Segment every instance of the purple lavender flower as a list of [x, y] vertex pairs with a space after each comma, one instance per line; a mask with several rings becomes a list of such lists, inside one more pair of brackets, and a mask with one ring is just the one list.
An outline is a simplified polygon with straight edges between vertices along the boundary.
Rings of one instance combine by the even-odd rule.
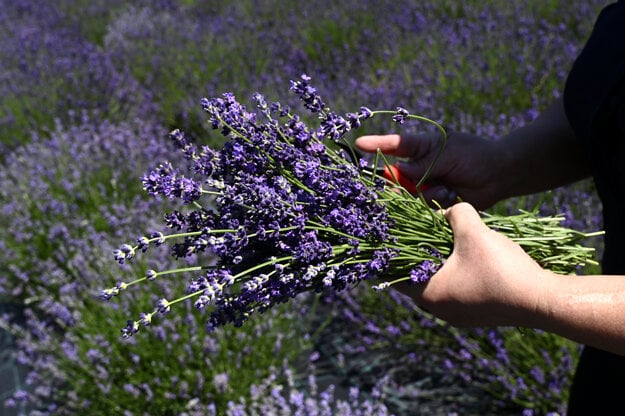
[[199, 199], [201, 186], [200, 184], [192, 179], [182, 176], [175, 170], [169, 162], [165, 162], [152, 172], [143, 176], [142, 180], [144, 188], [150, 195], [163, 195], [170, 199], [182, 199], [185, 204], [189, 204]]
[[139, 330], [139, 325], [138, 321], [128, 320], [126, 325], [121, 331], [122, 335], [124, 338], [128, 338], [133, 335], [137, 333]]
[[323, 117], [321, 124], [321, 131], [324, 136], [329, 138], [334, 141], [338, 141], [346, 135], [346, 133], [350, 131], [352, 127], [358, 127], [359, 119], [357, 115], [347, 118], [349, 119], [331, 112]]
[[135, 248], [132, 246], [128, 244], [123, 244], [119, 249], [115, 250], [113, 254], [115, 258], [115, 260], [122, 264], [127, 260], [132, 259], [135, 255]]
[[401, 107], [397, 107], [396, 112], [396, 113], [392, 118], [395, 122], [401, 125], [401, 124], [405, 123], [406, 120], [409, 114], [409, 113], [406, 109]]
[[311, 86], [309, 82], [312, 78], [303, 73], [298, 81], [291, 81], [291, 89], [303, 102], [305, 107], [314, 113], [322, 113], [326, 108], [325, 104], [314, 87]]
[[167, 300], [163, 298], [164, 299], [159, 299], [156, 304], [156, 309], [159, 313], [164, 314], [165, 314], [169, 313], [171, 308], [170, 305], [171, 303]]
[[228, 389], [229, 387], [228, 382], [228, 378], [229, 378], [227, 373], [218, 373], [220, 374], [216, 374], [213, 378], [213, 384], [216, 390], [221, 393], [225, 393]]
[[410, 280], [414, 283], [424, 283], [428, 281], [438, 270], [441, 265], [430, 260], [426, 260], [421, 263], [415, 268], [410, 271]]

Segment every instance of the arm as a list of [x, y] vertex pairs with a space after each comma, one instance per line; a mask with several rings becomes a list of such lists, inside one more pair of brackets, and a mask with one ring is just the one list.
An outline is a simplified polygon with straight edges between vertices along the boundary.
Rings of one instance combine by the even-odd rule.
[[[424, 193], [427, 198], [434, 199], [446, 205], [454, 201], [444, 201], [442, 190], [449, 189], [455, 191], [463, 200], [471, 203], [479, 209], [486, 209], [498, 201], [510, 197], [543, 191], [581, 179], [589, 175], [590, 169], [580, 142], [576, 138], [567, 120], [561, 100], [557, 100], [533, 122], [495, 141], [460, 132], [450, 132], [446, 147], [427, 181], [435, 186]], [[416, 181], [420, 179], [433, 159], [441, 144], [440, 139], [436, 134], [428, 133], [415, 136], [384, 135], [364, 136], [356, 139], [356, 146], [367, 152], [374, 152], [378, 149], [385, 153], [410, 159], [398, 165], [404, 175]]]
[[618, 354], [625, 355], [625, 276], [576, 276], [572, 277], [553, 275], [546, 283], [545, 298], [539, 309], [538, 319], [528, 325], [558, 334], [578, 342]]
[[513, 131], [496, 142], [497, 152], [500, 162], [497, 167], [499, 177], [504, 178], [500, 192], [503, 198], [529, 194], [555, 188], [581, 179], [590, 175], [590, 166], [582, 146], [571, 127], [566, 116], [562, 100], [558, 99], [530, 124]]
[[575, 341], [620, 354], [625, 356], [625, 276], [562, 276], [542, 269], [514, 242], [485, 226], [478, 214], [469, 204], [460, 203], [447, 210], [446, 215], [454, 231], [455, 246], [453, 252], [441, 269], [425, 285], [403, 284], [397, 288], [413, 298], [417, 304], [429, 310], [436, 316], [458, 326], [517, 326], [541, 329], [561, 335]]

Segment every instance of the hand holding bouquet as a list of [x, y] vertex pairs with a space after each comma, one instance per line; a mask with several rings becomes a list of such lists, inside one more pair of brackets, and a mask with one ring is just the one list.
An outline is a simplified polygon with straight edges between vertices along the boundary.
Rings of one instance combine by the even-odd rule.
[[[131, 286], [180, 272], [195, 272], [197, 276], [185, 284], [186, 292], [176, 299], [160, 299], [153, 309], [128, 322], [122, 333], [126, 338], [137, 332], [141, 325], [149, 325], [154, 315], [167, 313], [179, 302], [192, 301], [197, 310], [209, 312], [208, 330], [230, 323], [241, 325], [252, 313], [261, 312], [305, 292], [342, 291], [367, 280], [377, 289], [384, 289], [398, 282], [425, 283], [453, 251], [452, 229], [440, 213], [431, 209], [418, 190], [415, 196], [400, 185], [399, 178], [386, 179], [369, 168], [369, 162], [357, 158], [347, 145], [346, 134], [372, 117], [390, 115], [398, 124], [414, 118], [434, 124], [442, 132], [441, 150], [445, 143], [446, 133], [440, 125], [424, 117], [410, 114], [403, 108], [392, 111], [373, 111], [365, 107], [342, 116], [330, 110], [310, 84], [307, 75], [291, 83], [291, 90], [300, 97], [306, 108], [319, 116], [319, 127], [309, 127], [295, 114], [279, 103], [267, 103], [261, 94], [253, 95], [258, 113], [250, 112], [230, 94], [202, 101], [211, 125], [228, 139], [220, 150], [191, 143], [180, 130], [169, 135], [190, 162], [187, 173], [165, 162], [143, 177], [143, 187], [152, 195], [161, 195], [181, 202], [181, 209], [165, 214], [165, 222], [168, 232], [156, 231], [137, 239], [136, 244], [124, 244], [115, 253], [116, 261], [123, 263], [154, 246], [170, 244], [172, 256], [182, 259], [193, 255], [206, 264], [172, 270], [147, 270], [144, 276], [102, 291], [101, 297], [109, 299]], [[578, 267], [592, 262], [592, 250], [581, 247], [578, 241], [588, 235], [558, 226], [561, 217], [538, 218], [534, 213], [523, 212], [514, 216], [486, 216], [485, 223], [519, 243], [527, 253], [543, 267], [559, 273], [571, 273]], [[427, 177], [427, 173], [417, 184], [417, 190]]]

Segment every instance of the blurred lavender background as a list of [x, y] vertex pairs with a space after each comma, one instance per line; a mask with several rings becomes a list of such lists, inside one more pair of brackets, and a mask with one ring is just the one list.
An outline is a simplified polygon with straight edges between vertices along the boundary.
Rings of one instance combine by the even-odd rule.
[[[460, 331], [435, 320], [397, 294], [377, 294], [363, 288], [332, 299], [305, 298], [244, 325], [206, 336], [203, 329], [204, 316], [191, 310], [160, 322], [130, 342], [119, 339], [127, 309], [137, 313], [154, 300], [141, 292], [126, 295], [117, 307], [96, 300], [99, 288], [114, 285], [122, 276], [172, 262], [166, 251], [121, 270], [110, 254], [117, 246], [159, 226], [168, 202], [148, 198], [141, 189], [140, 175], [165, 159], [175, 163], [178, 157], [165, 137], [168, 130], [180, 127], [199, 143], [219, 144], [206, 124], [199, 99], [231, 91], [244, 100], [258, 90], [270, 99], [297, 106], [288, 92], [289, 80], [307, 72], [322, 95], [337, 112], [355, 111], [362, 105], [377, 109], [407, 108], [442, 122], [448, 129], [470, 131], [493, 139], [532, 120], [562, 89], [567, 72], [605, 1], [431, 1], [427, 2], [355, 1], [288, 2], [283, 0], [202, 2], [193, 0], [54, 0], [0, 0], [0, 227], [0, 400], [5, 406], [0, 414], [137, 414], [339, 414], [343, 415], [564, 414], [568, 386], [580, 346], [549, 334], [513, 329]], [[546, 214], [565, 213], [566, 225], [586, 231], [601, 230], [600, 209], [591, 181], [547, 193], [502, 202], [493, 210], [503, 213], [536, 207]], [[187, 282], [162, 280], [155, 290], [165, 294]], [[366, 126], [367, 131], [386, 131], [396, 127], [379, 120]], [[410, 123], [406, 132], [424, 127]], [[601, 250], [600, 240], [588, 242]]]

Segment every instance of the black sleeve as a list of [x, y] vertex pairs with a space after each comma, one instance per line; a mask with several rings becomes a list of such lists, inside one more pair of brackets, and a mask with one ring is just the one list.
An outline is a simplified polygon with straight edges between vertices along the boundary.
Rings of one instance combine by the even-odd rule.
[[625, 201], [625, 0], [606, 6], [599, 15], [591, 35], [582, 51], [574, 63], [567, 79], [564, 95], [564, 107], [569, 121], [587, 154], [597, 191], [602, 203], [601, 209], [605, 234], [604, 238], [603, 269], [604, 274], [625, 274]]
[[597, 119], [604, 121], [617, 110], [618, 104], [622, 100], [624, 91], [623, 80], [625, 73], [625, 1], [621, 0], [605, 7], [599, 15], [595, 23], [592, 33], [582, 51], [576, 60], [568, 76], [564, 92], [564, 104], [569, 121], [579, 137], [585, 140], [591, 139], [595, 134], [593, 125]]

